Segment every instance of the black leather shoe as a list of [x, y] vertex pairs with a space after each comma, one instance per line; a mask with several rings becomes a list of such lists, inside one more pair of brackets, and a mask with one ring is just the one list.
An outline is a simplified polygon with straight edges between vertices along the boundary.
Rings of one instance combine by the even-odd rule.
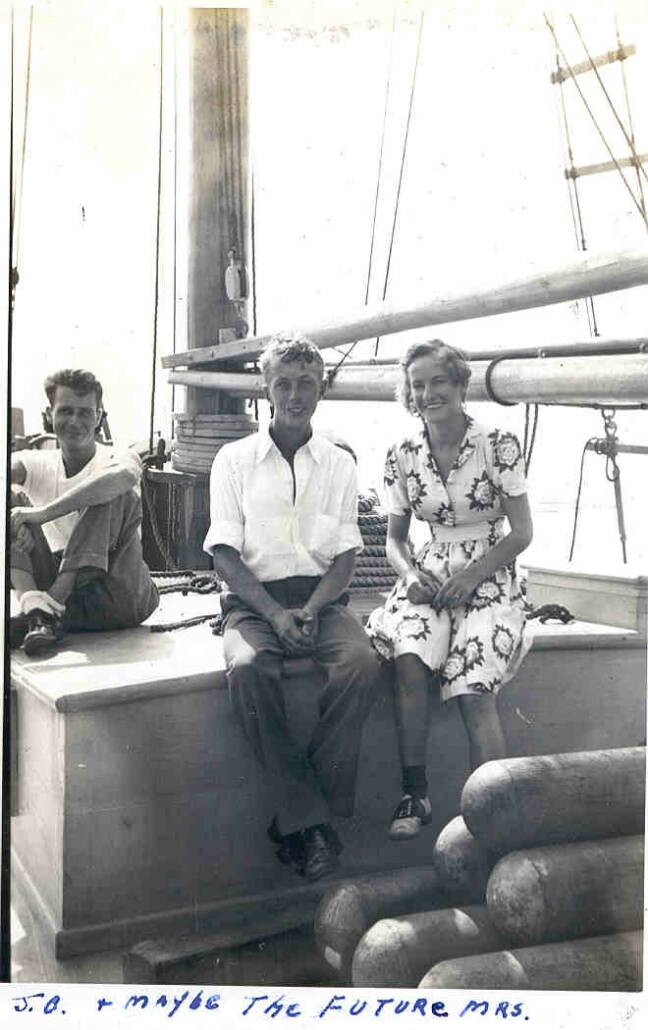
[[10, 650], [16, 649], [22, 646], [28, 629], [28, 617], [25, 613], [21, 613], [10, 617], [9, 624], [9, 642]]
[[303, 876], [310, 881], [318, 880], [333, 871], [339, 863], [338, 855], [343, 848], [334, 830], [326, 824], [320, 824], [303, 830], [303, 835], [305, 859], [303, 867]]
[[280, 835], [275, 817], [267, 831], [269, 837], [273, 843], [278, 845], [276, 852], [277, 858], [284, 864], [292, 866], [302, 875], [305, 859], [303, 833], [299, 831], [286, 835]]
[[64, 633], [61, 619], [39, 609], [34, 609], [28, 613], [28, 627], [24, 639], [24, 651], [30, 657], [36, 657], [46, 653], [52, 651], [63, 637]]

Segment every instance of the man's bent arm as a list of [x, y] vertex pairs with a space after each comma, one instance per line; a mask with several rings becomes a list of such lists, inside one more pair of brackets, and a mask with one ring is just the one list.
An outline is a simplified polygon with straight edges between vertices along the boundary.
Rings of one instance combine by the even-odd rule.
[[140, 478], [138, 460], [134, 455], [132, 462], [117, 461], [113, 467], [109, 467], [69, 490], [47, 504], [37, 508], [29, 509], [26, 521], [43, 524], [78, 510], [109, 502], [137, 486]]
[[353, 548], [340, 554], [335, 558], [306, 603], [301, 610], [315, 616], [325, 607], [333, 602], [342, 594], [349, 584], [353, 576], [355, 565], [355, 549]]
[[213, 546], [212, 553], [214, 567], [218, 574], [224, 579], [231, 590], [238, 595], [245, 604], [270, 623], [283, 610], [281, 605], [272, 598], [252, 571], [244, 564], [238, 551], [233, 547], [223, 544]]

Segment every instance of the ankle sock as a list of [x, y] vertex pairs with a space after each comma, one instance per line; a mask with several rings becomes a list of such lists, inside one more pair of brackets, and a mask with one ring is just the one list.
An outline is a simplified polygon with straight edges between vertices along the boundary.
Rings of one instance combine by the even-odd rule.
[[62, 616], [66, 610], [65, 605], [63, 605], [50, 596], [48, 592], [43, 590], [32, 590], [24, 592], [20, 599], [21, 610], [28, 615], [33, 609], [38, 609], [54, 616]]
[[426, 770], [424, 765], [403, 766], [402, 786], [405, 794], [409, 794], [414, 797], [423, 798], [427, 796], [427, 787]]

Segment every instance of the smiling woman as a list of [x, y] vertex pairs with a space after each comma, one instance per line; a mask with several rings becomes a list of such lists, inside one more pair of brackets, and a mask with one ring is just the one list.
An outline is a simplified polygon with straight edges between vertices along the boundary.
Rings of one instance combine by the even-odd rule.
[[[472, 768], [506, 754], [506, 745], [496, 706], [496, 695], [502, 683], [510, 680], [528, 649], [522, 587], [515, 570], [515, 559], [531, 542], [532, 530], [520, 445], [512, 434], [480, 426], [465, 413], [463, 405], [471, 372], [463, 353], [437, 340], [412, 346], [403, 358], [398, 395], [409, 411], [422, 419], [422, 429], [388, 450], [384, 478], [389, 516], [387, 557], [400, 577], [385, 604], [370, 617], [368, 628], [376, 649], [386, 658], [394, 661], [399, 744], [403, 774], [403, 797], [394, 814], [389, 833], [394, 840], [415, 836], [432, 815], [425, 770], [430, 678], [440, 684], [442, 701], [457, 698], [468, 735]], [[407, 538], [412, 514], [429, 525], [433, 536], [414, 557]], [[503, 530], [507, 518], [510, 532]]]

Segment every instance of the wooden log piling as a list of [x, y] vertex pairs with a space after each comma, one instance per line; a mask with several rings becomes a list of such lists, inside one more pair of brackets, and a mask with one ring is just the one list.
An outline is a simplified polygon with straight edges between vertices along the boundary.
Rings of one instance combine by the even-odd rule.
[[462, 816], [457, 816], [442, 829], [436, 841], [432, 855], [432, 863], [439, 877], [440, 886], [449, 894], [460, 897], [467, 903], [479, 903], [483, 901], [489, 876], [497, 857], [489, 852], [469, 831]]
[[363, 877], [331, 887], [323, 897], [315, 915], [314, 928], [317, 945], [325, 961], [346, 981], [350, 980], [352, 959], [357, 945], [364, 933], [379, 919], [415, 911], [446, 907], [449, 901], [440, 888], [438, 874], [430, 867], [408, 867], [388, 873]]
[[[497, 952], [446, 960], [434, 965], [422, 979], [419, 986], [427, 990], [453, 989], [488, 990], [638, 991], [642, 988], [642, 932], [631, 932]], [[491, 1004], [494, 1013], [499, 999], [489, 999], [476, 1009], [483, 1017]]]
[[352, 962], [352, 983], [358, 987], [393, 987], [412, 988], [417, 986], [425, 973], [435, 962], [454, 957], [499, 950], [506, 945], [494, 928], [486, 906], [466, 906], [412, 914], [380, 920], [366, 932], [357, 946]]
[[553, 755], [513, 758], [488, 762], [478, 768], [467, 781], [462, 792], [461, 809], [465, 822], [474, 836], [486, 846], [502, 851], [606, 837], [641, 833], [644, 826], [646, 758], [645, 747], [637, 747]]
[[637, 929], [642, 925], [644, 848], [643, 835], [534, 848], [510, 853], [500, 860], [491, 874], [486, 893], [488, 908], [495, 927], [513, 946], [525, 946]]

